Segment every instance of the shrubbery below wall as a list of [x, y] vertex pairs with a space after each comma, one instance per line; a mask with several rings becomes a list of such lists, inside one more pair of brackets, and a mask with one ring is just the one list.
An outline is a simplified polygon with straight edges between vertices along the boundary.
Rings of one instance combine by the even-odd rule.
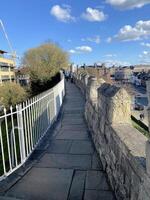
[[23, 101], [25, 101], [28, 95], [24, 88], [20, 86], [20, 85], [13, 82], [9, 82], [2, 84], [0, 87], [0, 104], [7, 108], [10, 108], [8, 107], [13, 106]]
[[47, 90], [53, 87], [61, 80], [60, 74], [59, 72], [53, 77], [51, 77], [51, 79], [45, 82], [39, 80], [33, 81], [31, 81], [30, 86], [30, 96], [32, 96], [42, 93], [42, 92]]

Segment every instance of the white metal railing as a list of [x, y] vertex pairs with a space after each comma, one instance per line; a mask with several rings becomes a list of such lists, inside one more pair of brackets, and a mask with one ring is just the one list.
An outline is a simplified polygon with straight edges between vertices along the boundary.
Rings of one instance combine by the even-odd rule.
[[35, 148], [39, 143], [39, 142], [46, 133], [56, 119], [61, 107], [64, 95], [65, 96], [64, 77], [56, 86], [49, 90], [43, 93], [30, 99], [23, 103], [16, 106], [16, 108], [11, 107], [8, 113], [4, 107], [4, 115], [0, 117], [0, 180], [1, 180], [9, 175], [14, 171], [20, 167], [28, 158]]

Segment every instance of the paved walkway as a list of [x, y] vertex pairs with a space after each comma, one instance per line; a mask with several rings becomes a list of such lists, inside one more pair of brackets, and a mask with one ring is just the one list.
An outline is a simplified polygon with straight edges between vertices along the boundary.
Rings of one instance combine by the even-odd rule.
[[67, 83], [67, 89], [66, 96], [62, 113], [61, 121], [54, 132], [53, 137], [47, 137], [45, 141], [45, 145], [42, 145], [38, 150], [44, 153], [42, 155], [36, 162], [30, 170], [14, 185], [6, 192], [5, 197], [15, 197], [12, 199], [37, 200], [113, 200], [115, 199], [108, 183], [106, 173], [102, 170], [102, 166], [100, 161], [98, 158], [90, 138], [88, 132], [86, 124], [84, 120], [84, 101], [80, 92], [73, 83]]

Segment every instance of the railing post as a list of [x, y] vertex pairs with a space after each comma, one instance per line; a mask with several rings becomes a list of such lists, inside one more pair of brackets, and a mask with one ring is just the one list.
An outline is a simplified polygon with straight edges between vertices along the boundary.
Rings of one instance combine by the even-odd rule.
[[[63, 97], [62, 98], [64, 98], [66, 92], [65, 91], [65, 80], [63, 76], [63, 87], [62, 85], [63, 89], [62, 92], [63, 90]], [[62, 99], [62, 100], [63, 100], [64, 99]]]
[[24, 161], [26, 157], [25, 146], [25, 141], [24, 134], [23, 121], [22, 108], [21, 103], [20, 105], [16, 106], [17, 112], [18, 126], [19, 138], [20, 152], [21, 158], [21, 162], [22, 162]]
[[56, 91], [55, 87], [53, 91], [54, 95], [54, 118], [56, 119], [57, 114], [57, 110], [56, 99], [56, 93], [55, 89]]

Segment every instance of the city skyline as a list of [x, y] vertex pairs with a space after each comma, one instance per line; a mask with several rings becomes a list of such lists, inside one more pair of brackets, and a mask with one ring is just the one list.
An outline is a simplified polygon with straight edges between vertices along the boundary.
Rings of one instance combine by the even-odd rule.
[[[38, 0], [28, 1], [30, 0], [20, 2], [19, 0], [14, 0], [12, 3], [7, 0], [1, 3], [0, 11], [1, 13], [0, 18], [3, 22], [10, 39], [13, 45], [13, 49], [16, 50], [18, 55], [22, 56], [27, 49], [38, 46], [45, 41], [50, 40], [57, 43], [66, 51], [70, 54], [71, 62], [78, 64], [82, 64], [84, 63], [91, 64], [95, 62], [105, 62], [113, 64], [118, 63], [119, 65], [146, 64], [150, 64], [150, 16], [149, 12], [150, 8], [150, 0], [131, 1], [127, 0], [122, 1], [120, 0], [106, 0], [102, 1], [98, 0], [93, 1], [89, 0], [80, 2], [78, 1], [74, 2], [70, 0], [63, 1], [53, 0], [54, 1], [47, 0], [43, 2]], [[1, 30], [0, 35], [0, 39], [1, 49], [8, 51], [10, 50]]]

